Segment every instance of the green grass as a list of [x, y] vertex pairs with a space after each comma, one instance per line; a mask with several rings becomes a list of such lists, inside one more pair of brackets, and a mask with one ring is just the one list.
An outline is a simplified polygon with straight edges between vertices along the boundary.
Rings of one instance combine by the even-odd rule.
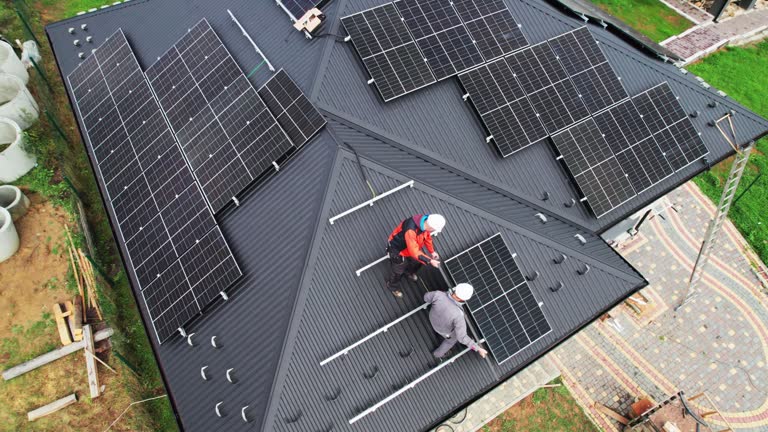
[[660, 42], [672, 36], [679, 34], [693, 26], [691, 22], [658, 0], [592, 0], [598, 7], [620, 19], [656, 42]]
[[[768, 70], [768, 40], [753, 46], [727, 48], [706, 58], [699, 62], [688, 67], [690, 71], [700, 76], [714, 86], [726, 92], [732, 98], [764, 117], [768, 117], [768, 74], [755, 72]], [[762, 173], [762, 175], [750, 190], [730, 209], [730, 218], [764, 263], [768, 261], [768, 139], [762, 139], [757, 145], [757, 151], [753, 151], [748, 168], [745, 173], [739, 188], [739, 195]], [[703, 192], [715, 202], [718, 202], [722, 193], [722, 186], [728, 174], [731, 160], [729, 160], [693, 179]]]
[[97, 8], [103, 5], [109, 5], [113, 3], [113, 1], [103, 0], [67, 0], [62, 2], [61, 0], [41, 0], [39, 3], [47, 7], [51, 7], [54, 6], [61, 9], [61, 11], [57, 13], [59, 19], [63, 19], [76, 16], [77, 12], [84, 11], [93, 8]]
[[484, 432], [516, 432], [520, 431], [531, 432], [599, 432], [598, 428], [591, 422], [560, 379], [559, 377], [551, 384], [561, 384], [561, 387], [543, 388], [537, 389], [532, 395], [511, 408], [481, 429]]

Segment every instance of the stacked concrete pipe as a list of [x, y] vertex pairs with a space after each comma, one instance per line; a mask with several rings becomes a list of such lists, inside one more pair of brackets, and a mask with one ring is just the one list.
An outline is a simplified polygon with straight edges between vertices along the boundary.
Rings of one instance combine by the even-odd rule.
[[22, 80], [14, 75], [6, 73], [0, 73], [0, 117], [11, 119], [18, 124], [21, 129], [25, 130], [37, 121], [39, 114], [39, 108], [36, 102]]
[[19, 247], [19, 237], [10, 213], [4, 208], [0, 207], [0, 263], [1, 263], [7, 260], [17, 252]]
[[25, 85], [29, 82], [29, 75], [21, 60], [16, 55], [12, 46], [4, 41], [0, 41], [0, 72], [13, 75], [22, 80]]
[[0, 188], [0, 207], [5, 208], [11, 215], [13, 222], [17, 221], [28, 212], [30, 201], [18, 187], [11, 185], [2, 185]]
[[34, 156], [26, 152], [24, 148], [25, 144], [24, 136], [20, 127], [13, 121], [9, 119], [0, 118], [0, 148], [7, 144], [9, 146], [0, 152], [0, 182], [5, 183], [9, 183], [15, 181], [36, 166], [36, 160]]

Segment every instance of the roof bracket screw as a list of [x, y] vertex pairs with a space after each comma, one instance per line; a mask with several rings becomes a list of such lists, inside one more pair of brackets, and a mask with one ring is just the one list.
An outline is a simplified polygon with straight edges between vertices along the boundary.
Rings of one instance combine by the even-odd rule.
[[564, 285], [560, 280], [555, 286], [551, 287], [550, 286], [550, 291], [553, 292], [557, 292], [564, 287]]
[[566, 255], [563, 254], [558, 257], [553, 259], [553, 262], [556, 264], [561, 264], [565, 262], [568, 258]]
[[565, 203], [564, 206], [567, 208], [571, 208], [575, 206], [576, 204], [576, 200], [572, 198], [570, 201]]
[[526, 276], [526, 280], [530, 282], [535, 280], [539, 277], [540, 273], [538, 271], [534, 271], [534, 272]]
[[581, 269], [577, 270], [577, 273], [582, 276], [587, 274], [591, 269], [592, 268], [588, 265], [586, 263], [583, 269]]

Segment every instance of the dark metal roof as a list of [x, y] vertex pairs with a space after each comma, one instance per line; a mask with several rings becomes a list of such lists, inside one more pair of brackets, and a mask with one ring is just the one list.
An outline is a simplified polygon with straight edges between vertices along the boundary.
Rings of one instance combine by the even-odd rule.
[[[706, 167], [702, 164], [690, 167], [599, 221], [580, 206], [563, 206], [576, 192], [547, 144], [538, 144], [502, 161], [484, 141], [482, 129], [454, 81], [450, 79], [384, 105], [366, 84], [363, 70], [350, 45], [328, 36], [309, 41], [290, 27], [287, 16], [271, 2], [255, 3], [244, 0], [135, 0], [46, 27], [61, 73], [66, 76], [78, 65], [77, 53], [92, 46], [75, 47], [72, 42], [86, 37], [79, 24], [86, 23], [95, 48], [117, 28], [122, 28], [144, 68], [201, 18], [207, 18], [247, 75], [262, 61], [225, 14], [229, 7], [274, 64], [285, 69], [329, 119], [329, 126], [275, 175], [241, 197], [241, 205], [216, 217], [245, 275], [226, 302], [215, 304], [188, 328], [196, 344], [192, 348], [180, 339], [159, 345], [150, 337], [172, 400], [186, 430], [328, 430], [411, 430], [427, 428], [535, 359], [646, 283], [643, 278], [596, 234]], [[526, 274], [538, 270], [542, 276], [530, 284], [553, 327], [553, 332], [500, 366], [470, 354], [350, 428], [347, 420], [427, 370], [428, 353], [438, 341], [421, 313], [333, 363], [320, 368], [319, 361], [418, 305], [424, 289], [445, 289], [446, 281], [435, 271], [422, 272], [425, 285], [412, 287], [403, 302], [396, 302], [383, 287], [385, 263], [356, 278], [354, 270], [383, 255], [385, 235], [405, 216], [424, 211], [438, 211], [448, 215], [450, 226], [436, 241], [442, 254], [447, 257], [501, 231]], [[741, 143], [768, 131], [768, 123], [673, 67], [642, 53], [600, 26], [589, 26], [632, 95], [667, 80], [688, 110], [702, 111], [694, 124], [704, 135], [713, 163], [733, 152], [706, 122], [734, 108]], [[510, 0], [506, 1], [532, 44], [584, 24], [541, 1]], [[371, 197], [361, 169], [379, 193], [413, 178], [417, 185], [329, 225], [326, 219]], [[334, 0], [323, 9], [328, 17], [325, 32], [339, 33], [339, 17], [384, 2], [380, 0]], [[264, 66], [250, 76], [254, 85], [263, 84], [270, 75]], [[586, 262], [593, 270], [581, 277], [575, 270]], [[559, 266], [551, 260], [562, 253], [571, 258]], [[235, 385], [224, 379], [228, 368], [234, 368]], [[213, 409], [219, 401], [226, 416], [218, 419]], [[556, 294], [548, 289], [560, 280], [566, 286]], [[722, 103], [716, 110], [705, 107], [712, 98]], [[243, 423], [239, 411], [246, 405], [249, 424]], [[209, 338], [215, 334], [221, 348], [213, 349]], [[534, 214], [544, 213], [549, 221], [543, 225]], [[574, 236], [578, 233], [588, 241], [583, 246]], [[199, 374], [208, 365], [206, 382]], [[143, 317], [147, 316], [143, 303], [138, 301]], [[125, 245], [115, 233], [123, 255]], [[540, 200], [546, 190], [551, 199]]]

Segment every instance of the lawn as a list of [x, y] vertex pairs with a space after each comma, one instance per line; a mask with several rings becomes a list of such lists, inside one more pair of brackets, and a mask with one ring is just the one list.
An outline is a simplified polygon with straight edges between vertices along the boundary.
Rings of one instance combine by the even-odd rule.
[[[482, 428], [482, 432], [515, 432], [519, 431], [532, 432], [598, 432], [599, 430], [589, 419], [564, 385], [559, 387], [547, 388], [541, 388], [506, 411]], [[562, 380], [558, 379], [552, 383], [561, 384]]]
[[658, 0], [592, 0], [598, 7], [620, 19], [656, 42], [660, 42], [672, 36], [679, 34], [693, 26], [691, 22]]
[[[63, 217], [74, 231], [78, 225], [74, 190], [82, 200], [88, 224], [95, 242], [94, 260], [113, 280], [112, 286], [102, 281], [98, 293], [105, 320], [115, 331], [109, 361], [121, 374], [99, 373], [107, 386], [106, 396], [92, 401], [85, 395], [80, 403], [44, 421], [31, 424], [26, 420], [26, 409], [51, 401], [53, 396], [37, 389], [45, 385], [56, 391], [82, 391], [71, 382], [79, 382], [78, 375], [84, 373], [81, 356], [72, 355], [70, 360], [61, 360], [60, 367], [45, 367], [34, 373], [7, 383], [0, 383], [0, 430], [83, 430], [101, 430], [121, 412], [130, 402], [164, 394], [165, 389], [130, 287], [124, 272], [89, 162], [85, 153], [67, 97], [43, 29], [45, 24], [75, 15], [77, 11], [99, 6], [108, 2], [101, 0], [56, 1], [52, 0], [0, 0], [0, 27], [5, 38], [27, 40], [34, 36], [41, 44], [41, 73], [31, 68], [29, 87], [39, 104], [50, 116], [41, 113], [39, 121], [26, 131], [28, 148], [36, 154], [39, 166], [15, 182], [33, 196], [42, 197], [47, 205], [52, 205], [67, 215]], [[58, 338], [48, 316], [38, 312], [28, 323], [24, 321], [8, 335], [0, 338], [0, 363], [4, 368], [23, 359], [40, 354], [55, 345]], [[147, 430], [170, 431], [178, 428], [168, 399], [160, 399], [149, 403], [133, 406], [116, 427], [120, 430]], [[65, 273], [50, 281], [50, 286], [74, 283], [70, 273], [66, 273], [68, 262], [64, 267]], [[66, 260], [52, 238], [51, 252]], [[85, 242], [81, 233], [76, 232], [75, 242], [81, 245]], [[17, 296], [7, 301], [30, 301], [27, 297]], [[17, 16], [17, 10], [26, 20], [27, 28]], [[77, 415], [77, 423], [70, 422], [72, 413]], [[45, 294], [45, 305], [53, 301]], [[49, 376], [64, 373], [65, 378]], [[0, 285], [0, 289], [7, 293], [7, 286]], [[14, 313], [19, 314], [21, 308], [17, 307]]]
[[[699, 62], [688, 67], [690, 71], [700, 76], [714, 86], [726, 92], [731, 97], [764, 117], [768, 117], [768, 74], [755, 72], [768, 70], [768, 40], [752, 46], [727, 48], [710, 56]], [[749, 192], [742, 197], [730, 211], [730, 218], [764, 262], [768, 262], [768, 203], [768, 139], [762, 139], [757, 145], [757, 151], [753, 151], [749, 167], [746, 171], [739, 189], [739, 195], [757, 179]], [[722, 185], [729, 172], [731, 160], [729, 160], [696, 177], [695, 182], [713, 201], [718, 202], [722, 191]]]

